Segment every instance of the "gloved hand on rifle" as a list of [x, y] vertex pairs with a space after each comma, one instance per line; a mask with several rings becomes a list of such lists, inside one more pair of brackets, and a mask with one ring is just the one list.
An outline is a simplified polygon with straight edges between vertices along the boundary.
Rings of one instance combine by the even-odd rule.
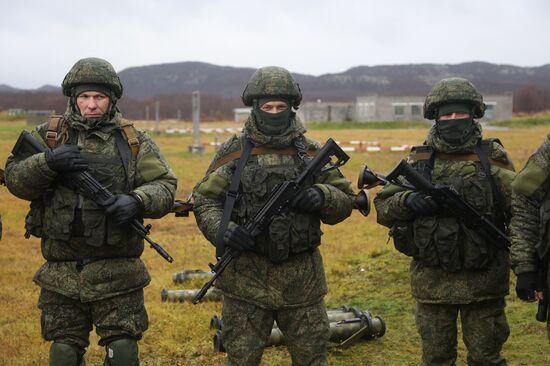
[[524, 301], [535, 301], [537, 298], [535, 293], [542, 290], [542, 286], [540, 286], [538, 272], [526, 272], [524, 273], [520, 273], [517, 277], [516, 289], [516, 293], [519, 298]]
[[312, 213], [317, 212], [321, 209], [325, 201], [324, 194], [319, 187], [310, 187], [310, 188], [303, 190], [293, 199], [292, 204], [293, 208], [300, 212], [307, 213]]
[[233, 249], [240, 251], [247, 250], [251, 250], [255, 245], [255, 240], [250, 233], [247, 232], [244, 227], [241, 226], [230, 220], [227, 230], [224, 234], [223, 238], [227, 246]]
[[53, 149], [47, 149], [45, 152], [45, 156], [46, 162], [49, 168], [59, 173], [65, 173], [86, 170], [88, 166], [88, 162], [81, 155], [79, 146], [67, 144], [63, 144]]
[[105, 213], [112, 220], [115, 225], [120, 226], [124, 224], [128, 223], [133, 219], [142, 211], [143, 205], [141, 201], [137, 195], [131, 194], [117, 194], [116, 199], [111, 205], [106, 208]]
[[417, 216], [432, 216], [438, 213], [441, 209], [439, 205], [435, 202], [431, 196], [426, 193], [420, 192], [412, 192], [407, 195], [405, 201], [405, 205]]

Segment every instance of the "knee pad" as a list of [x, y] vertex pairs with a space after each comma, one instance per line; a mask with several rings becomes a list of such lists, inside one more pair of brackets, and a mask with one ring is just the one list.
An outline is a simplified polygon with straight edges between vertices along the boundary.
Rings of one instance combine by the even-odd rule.
[[83, 356], [84, 350], [72, 345], [56, 342], [51, 343], [49, 358], [50, 362], [50, 366], [85, 366], [85, 362]]
[[106, 347], [106, 354], [104, 366], [139, 366], [138, 347], [137, 340], [128, 338], [123, 338], [110, 342]]

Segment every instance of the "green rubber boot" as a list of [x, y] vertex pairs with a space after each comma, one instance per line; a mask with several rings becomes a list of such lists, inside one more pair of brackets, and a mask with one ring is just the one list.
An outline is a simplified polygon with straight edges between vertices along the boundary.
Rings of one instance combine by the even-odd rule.
[[84, 356], [83, 358], [84, 351], [75, 346], [70, 345], [62, 343], [55, 342], [51, 344], [49, 358], [50, 362], [50, 366], [85, 366]]
[[133, 339], [126, 338], [116, 340], [110, 343], [106, 347], [106, 355], [105, 359], [104, 366], [139, 366], [139, 362], [138, 347], [137, 341]]

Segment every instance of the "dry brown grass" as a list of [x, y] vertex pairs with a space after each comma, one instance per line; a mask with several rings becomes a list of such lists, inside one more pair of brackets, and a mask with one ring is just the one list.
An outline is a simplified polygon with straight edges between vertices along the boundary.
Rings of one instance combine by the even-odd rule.
[[[326, 299], [329, 306], [348, 304], [370, 309], [387, 320], [388, 332], [382, 339], [358, 345], [348, 350], [332, 349], [330, 353], [331, 365], [413, 365], [419, 362], [419, 340], [414, 327], [414, 304], [410, 297], [407, 270], [407, 259], [395, 253], [390, 244], [386, 246], [387, 230], [377, 225], [374, 214], [365, 219], [355, 212], [345, 223], [331, 227], [325, 226], [322, 247], [329, 284], [329, 294]], [[139, 345], [143, 365], [222, 365], [225, 356], [213, 353], [208, 325], [211, 315], [220, 312], [220, 303], [204, 303], [199, 305], [162, 303], [160, 299], [161, 288], [177, 288], [171, 282], [171, 274], [181, 269], [204, 268], [212, 260], [213, 250], [196, 227], [193, 218], [177, 219], [171, 215], [154, 222], [153, 238], [162, 243], [175, 259], [174, 264], [168, 264], [151, 250], [146, 250], [143, 258], [152, 275], [152, 284], [145, 289], [146, 303], [150, 318], [150, 328]], [[46, 365], [49, 345], [40, 338], [39, 311], [36, 307], [39, 289], [32, 283], [32, 276], [43, 261], [40, 252], [38, 239], [24, 240], [23, 222], [28, 203], [11, 196], [3, 186], [0, 190], [0, 211], [4, 220], [4, 234], [0, 259], [0, 365]], [[503, 351], [512, 365], [541, 365], [550, 363], [543, 325], [534, 321], [534, 305], [525, 305], [510, 295], [507, 311], [513, 333]], [[186, 152], [192, 138], [162, 135], [155, 138], [179, 178], [178, 198], [186, 197], [205, 170], [211, 158], [211, 149], [203, 156], [194, 156]], [[378, 140], [382, 145], [415, 144], [423, 140], [426, 130], [361, 130], [313, 131], [308, 135], [321, 141], [331, 136], [338, 140]], [[538, 128], [488, 132], [487, 135], [499, 137], [513, 157], [517, 168], [521, 167], [528, 157], [546, 136], [546, 128]], [[366, 161], [373, 169], [387, 172], [405, 154], [385, 152], [381, 153], [351, 153], [352, 159], [342, 170], [354, 183], [360, 165]], [[4, 162], [23, 124], [19, 122], [0, 122], [0, 160]], [[291, 365], [285, 348], [266, 349], [263, 365]], [[86, 356], [89, 365], [101, 365], [104, 350], [97, 345], [97, 337], [92, 333], [90, 346]], [[460, 346], [461, 362], [465, 362], [464, 346]], [[205, 140], [213, 140], [214, 135], [205, 135]]]

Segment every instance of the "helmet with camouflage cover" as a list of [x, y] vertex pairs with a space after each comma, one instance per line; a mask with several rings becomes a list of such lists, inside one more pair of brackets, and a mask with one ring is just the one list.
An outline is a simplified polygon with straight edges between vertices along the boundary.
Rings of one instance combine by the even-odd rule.
[[272, 66], [260, 68], [253, 73], [242, 94], [242, 101], [247, 106], [253, 106], [253, 99], [276, 97], [281, 97], [289, 100], [293, 107], [298, 107], [301, 101], [302, 97], [301, 91], [299, 85], [294, 79], [289, 71], [281, 67]]
[[472, 116], [475, 118], [479, 118], [483, 117], [486, 107], [483, 101], [482, 95], [478, 92], [473, 84], [469, 80], [462, 78], [454, 77], [444, 79], [436, 83], [426, 98], [423, 109], [425, 118], [431, 120], [436, 119], [439, 106], [448, 103], [464, 103], [472, 105]]
[[112, 91], [112, 92], [117, 99], [121, 97], [123, 92], [123, 87], [116, 72], [111, 64], [105, 60], [98, 58], [85, 58], [76, 62], [75, 64], [67, 74], [62, 83], [62, 88], [63, 94], [70, 97], [72, 95], [74, 88], [80, 85], [93, 84], [101, 85]]

